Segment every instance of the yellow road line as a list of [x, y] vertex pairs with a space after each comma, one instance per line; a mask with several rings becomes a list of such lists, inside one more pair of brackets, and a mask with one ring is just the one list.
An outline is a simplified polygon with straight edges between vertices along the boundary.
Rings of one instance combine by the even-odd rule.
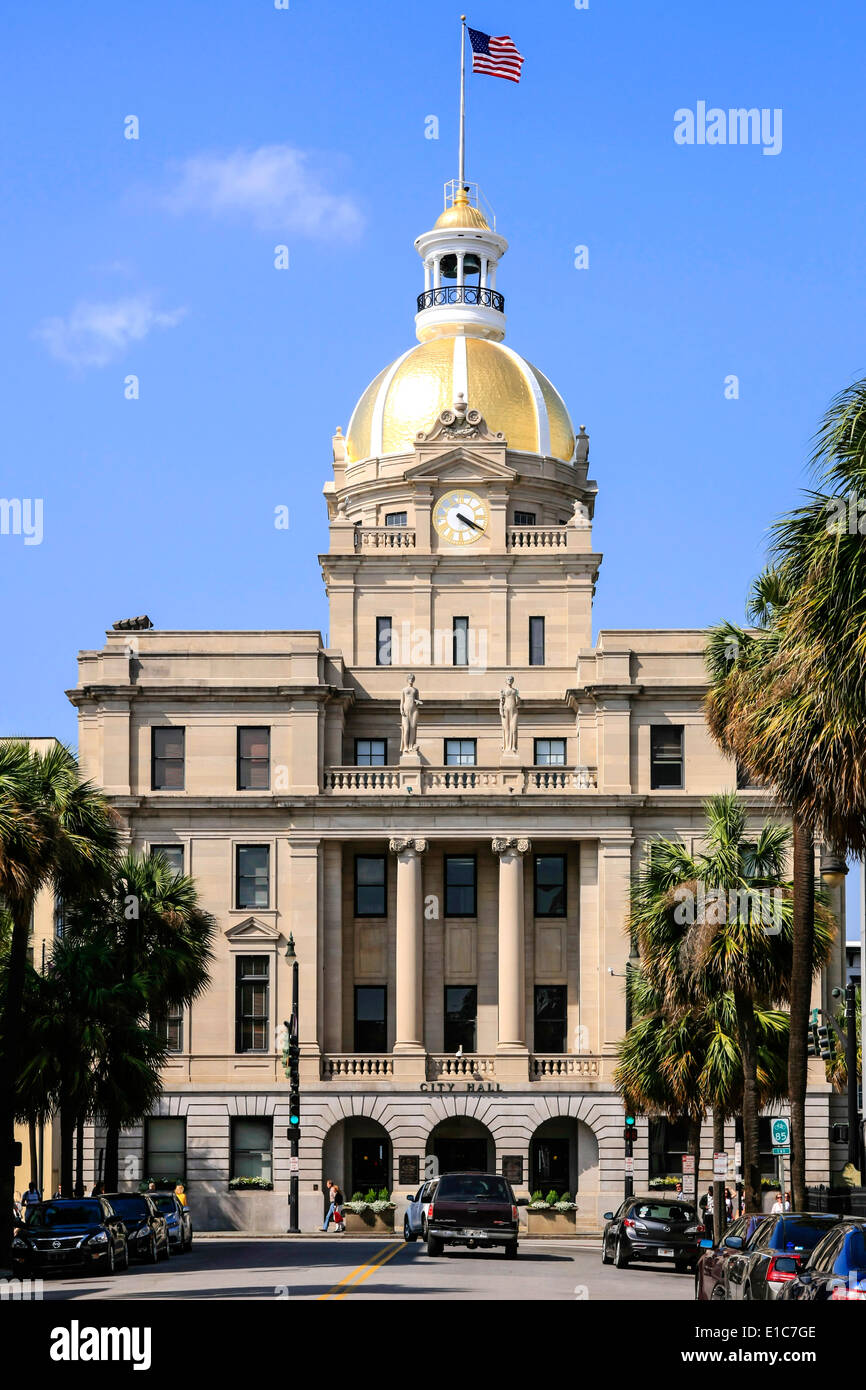
[[325, 1294], [319, 1296], [319, 1302], [333, 1297], [342, 1298], [350, 1291], [352, 1286], [356, 1287], [362, 1283], [403, 1249], [404, 1245], [398, 1245], [391, 1249], [387, 1249], [383, 1256], [380, 1251], [360, 1265]]

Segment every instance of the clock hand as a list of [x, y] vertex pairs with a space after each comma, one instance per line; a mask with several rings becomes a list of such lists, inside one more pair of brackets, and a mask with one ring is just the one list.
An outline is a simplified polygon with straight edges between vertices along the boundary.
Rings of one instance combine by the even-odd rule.
[[479, 531], [482, 529], [471, 517], [464, 516], [461, 512], [456, 512], [457, 519], [465, 523]]

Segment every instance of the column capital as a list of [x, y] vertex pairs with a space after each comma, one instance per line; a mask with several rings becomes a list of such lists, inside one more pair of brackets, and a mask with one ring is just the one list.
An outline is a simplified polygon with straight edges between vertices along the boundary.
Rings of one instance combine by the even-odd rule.
[[389, 845], [390, 852], [397, 855], [406, 854], [412, 854], [421, 855], [427, 851], [429, 842], [425, 839], [415, 838], [408, 838], [404, 839], [391, 839]]
[[530, 852], [532, 847], [531, 839], [523, 838], [512, 838], [495, 838], [492, 842], [492, 850], [494, 854], [502, 855], [508, 852], [515, 852], [520, 855], [524, 855]]

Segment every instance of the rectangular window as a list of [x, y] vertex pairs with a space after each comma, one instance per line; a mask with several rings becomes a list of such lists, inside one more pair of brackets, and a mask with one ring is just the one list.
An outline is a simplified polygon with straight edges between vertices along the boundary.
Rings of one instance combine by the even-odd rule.
[[453, 622], [452, 638], [453, 646], [453, 666], [469, 666], [469, 617], [454, 617]]
[[543, 666], [545, 662], [545, 619], [541, 617], [529, 617], [529, 666]]
[[242, 956], [236, 960], [236, 1053], [269, 1052], [269, 958], [265, 956]]
[[186, 1181], [186, 1119], [182, 1117], [149, 1117], [145, 1123], [145, 1178], [177, 1183]]
[[269, 906], [269, 847], [260, 845], [243, 845], [237, 847], [236, 881], [237, 887], [237, 909], [255, 908], [266, 910]]
[[650, 727], [651, 785], [651, 790], [680, 789], [684, 788], [684, 726], [668, 725], [655, 725]]
[[407, 512], [394, 512], [385, 514], [385, 527], [406, 527], [408, 523], [408, 519]]
[[392, 666], [392, 619], [388, 617], [377, 617], [376, 622], [376, 666], [388, 667]]
[[355, 916], [360, 917], [383, 917], [387, 915], [387, 871], [385, 856], [355, 856]]
[[231, 1123], [231, 1179], [246, 1178], [256, 1178], [268, 1183], [272, 1183], [273, 1122], [271, 1118], [232, 1118]]
[[360, 767], [369, 766], [385, 766], [387, 761], [387, 741], [383, 739], [355, 739], [355, 765]]
[[185, 782], [185, 729], [170, 727], [152, 727], [152, 790], [183, 790]]
[[182, 1007], [172, 1007], [167, 1014], [153, 1020], [153, 1031], [170, 1054], [182, 1054], [184, 1049], [184, 1016]]
[[566, 913], [566, 859], [564, 855], [540, 855], [535, 857], [535, 917], [564, 917]]
[[444, 861], [445, 885], [445, 915], [449, 917], [475, 917], [477, 910], [477, 865], [475, 856], [456, 856], [446, 855]]
[[565, 766], [566, 760], [566, 739], [534, 739], [534, 762], [536, 766]]
[[525, 511], [515, 511], [514, 516], [514, 526], [532, 526], [536, 525], [536, 513]]
[[355, 991], [354, 1042], [356, 1052], [379, 1054], [387, 1052], [387, 992], [385, 986], [356, 986]]
[[476, 1050], [477, 986], [446, 986], [445, 991], [444, 1052], [455, 1053], [462, 1048], [464, 1053], [473, 1054]]
[[534, 1051], [540, 1054], [562, 1054], [566, 1052], [567, 1019], [565, 986], [548, 986], [536, 985], [535, 990]]
[[184, 846], [175, 844], [167, 844], [161, 845], [155, 844], [150, 847], [151, 857], [159, 855], [164, 858], [169, 868], [174, 875], [182, 875], [184, 871]]
[[237, 737], [237, 790], [268, 790], [270, 786], [270, 728], [239, 727]]
[[65, 929], [65, 907], [63, 898], [60, 894], [56, 894], [54, 902], [54, 931], [57, 939], [62, 939]]
[[476, 739], [446, 739], [445, 744], [445, 766], [476, 766]]

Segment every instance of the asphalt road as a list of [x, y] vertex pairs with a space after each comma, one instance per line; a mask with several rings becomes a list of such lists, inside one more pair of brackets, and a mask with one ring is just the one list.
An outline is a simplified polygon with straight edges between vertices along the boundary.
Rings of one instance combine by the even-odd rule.
[[371, 1300], [388, 1299], [532, 1301], [652, 1300], [689, 1301], [694, 1297], [693, 1276], [675, 1273], [672, 1267], [634, 1266], [621, 1272], [601, 1264], [598, 1244], [522, 1240], [516, 1262], [492, 1252], [458, 1250], [431, 1260], [423, 1245], [333, 1236], [327, 1239], [255, 1240], [198, 1237], [191, 1255], [173, 1256], [168, 1265], [136, 1266], [111, 1278], [50, 1276], [44, 1279], [44, 1301], [131, 1300]]

